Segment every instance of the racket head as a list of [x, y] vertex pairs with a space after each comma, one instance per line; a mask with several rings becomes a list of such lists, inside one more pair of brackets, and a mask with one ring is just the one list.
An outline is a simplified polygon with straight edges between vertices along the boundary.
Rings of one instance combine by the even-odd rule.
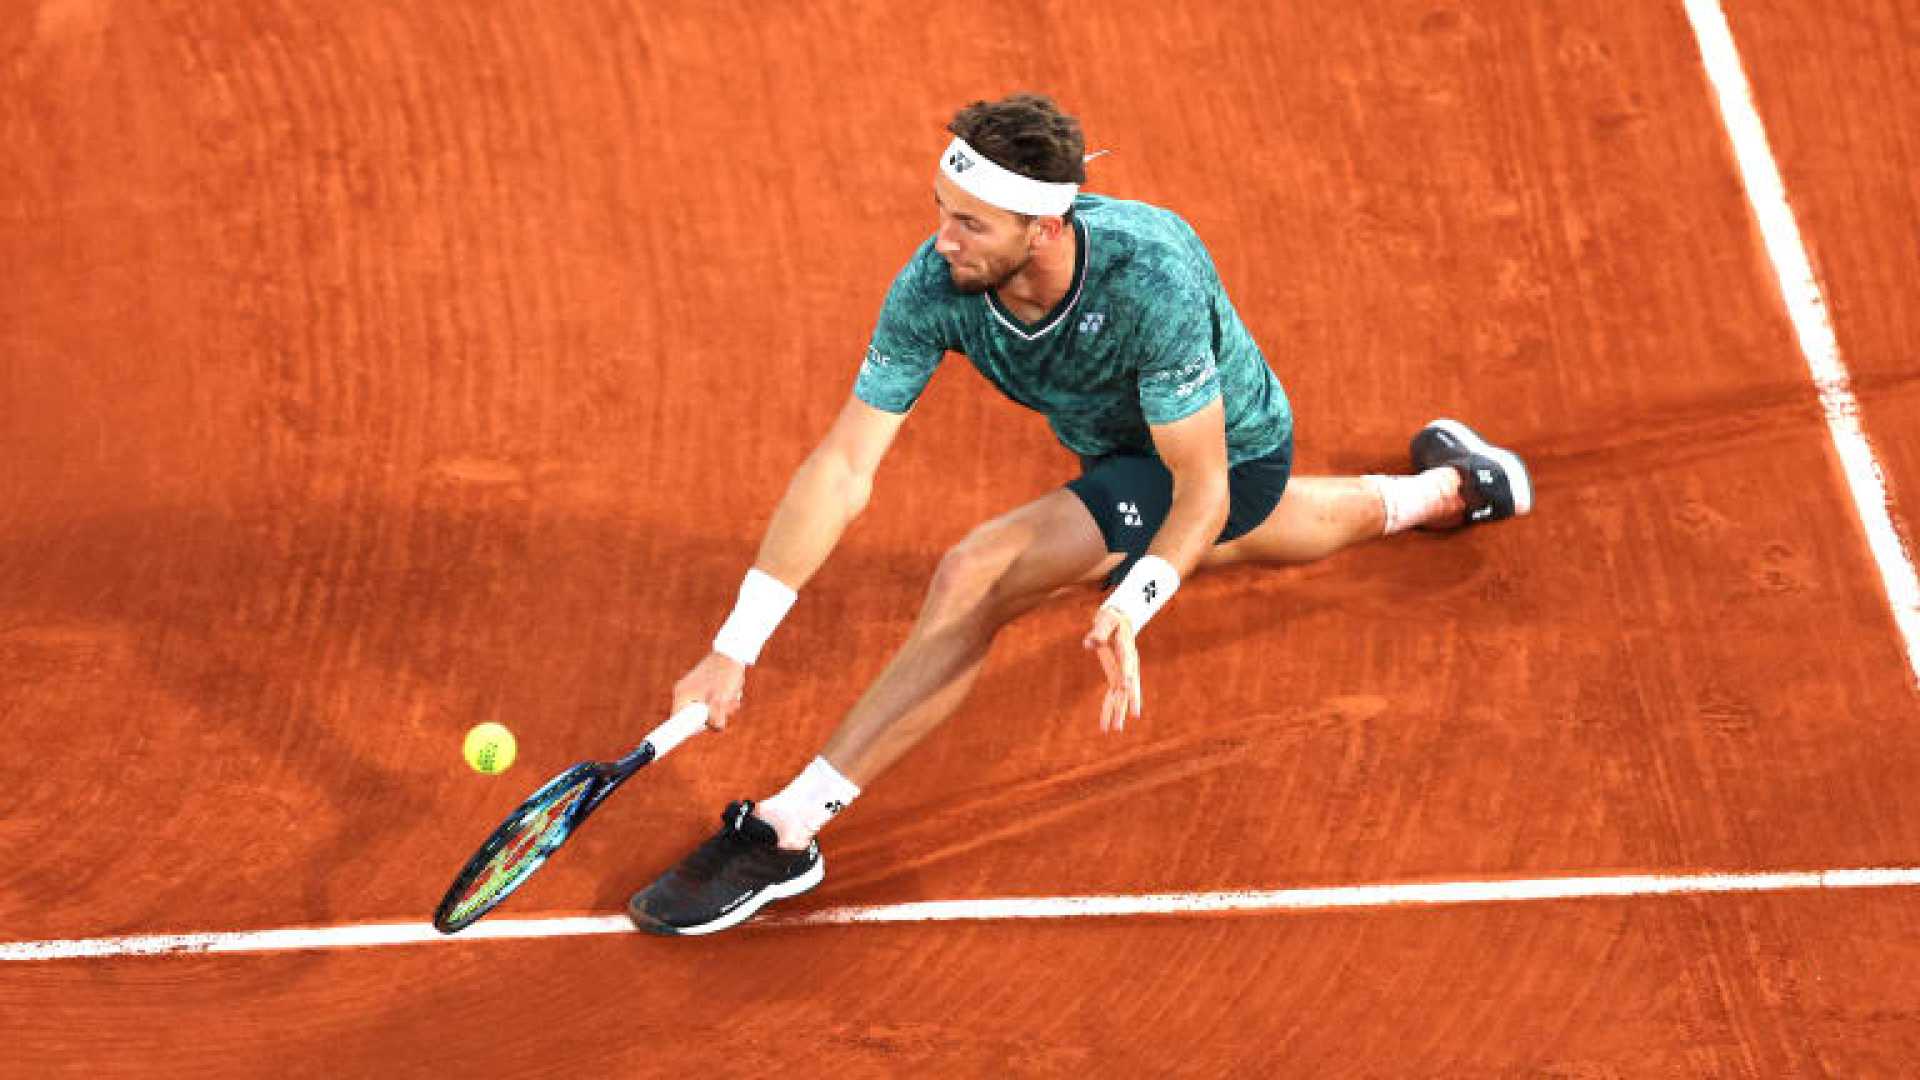
[[455, 934], [488, 913], [525, 882], [568, 837], [576, 825], [598, 802], [607, 777], [606, 766], [591, 762], [574, 765], [542, 786], [501, 823], [468, 861], [445, 894], [434, 914], [433, 925], [443, 934]]

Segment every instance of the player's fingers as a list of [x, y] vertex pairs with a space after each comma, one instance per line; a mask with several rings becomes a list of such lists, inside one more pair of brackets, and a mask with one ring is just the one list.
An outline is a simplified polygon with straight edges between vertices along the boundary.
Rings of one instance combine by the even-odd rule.
[[1107, 681], [1107, 688], [1103, 700], [1103, 720], [1102, 731], [1123, 728], [1128, 704], [1127, 691], [1128, 681], [1124, 666], [1124, 658], [1117, 652], [1114, 641], [1108, 641], [1098, 651]]
[[1083, 639], [1083, 646], [1091, 650], [1112, 641], [1122, 620], [1111, 608], [1102, 607], [1096, 610], [1095, 617], [1090, 629]]
[[[706, 698], [705, 702], [708, 708], [706, 724], [709, 729], [716, 732], [724, 731], [730, 718], [732, 706]], [[675, 707], [675, 712], [690, 705], [701, 703], [702, 699], [697, 698], [684, 701]]]
[[1126, 677], [1123, 660], [1114, 650], [1111, 642], [1098, 650], [1109, 695], [1119, 692], [1123, 692], [1126, 685]]
[[1125, 683], [1130, 711], [1135, 718], [1141, 715], [1143, 700], [1142, 680], [1138, 652], [1130, 647], [1124, 649], [1124, 663]]

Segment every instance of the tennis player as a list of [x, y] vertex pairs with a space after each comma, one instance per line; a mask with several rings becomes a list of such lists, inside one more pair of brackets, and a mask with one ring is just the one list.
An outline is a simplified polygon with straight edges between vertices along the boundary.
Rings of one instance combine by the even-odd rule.
[[876, 469], [945, 353], [959, 353], [1008, 398], [1045, 415], [1057, 439], [1080, 458], [1081, 474], [1061, 488], [978, 526], [940, 559], [910, 635], [811, 762], [783, 790], [761, 802], [732, 802], [717, 834], [630, 900], [629, 914], [642, 930], [699, 935], [735, 926], [771, 901], [812, 889], [825, 873], [816, 834], [964, 700], [1000, 628], [1058, 595], [1104, 581], [1110, 587], [1082, 639], [1106, 676], [1098, 723], [1113, 732], [1142, 712], [1137, 636], [1197, 570], [1239, 563], [1299, 564], [1411, 528], [1452, 528], [1528, 514], [1533, 490], [1523, 461], [1456, 421], [1437, 420], [1413, 436], [1410, 475], [1291, 478], [1293, 419], [1284, 390], [1229, 300], [1206, 248], [1184, 220], [1157, 206], [1083, 193], [1086, 160], [1081, 126], [1044, 96], [1021, 94], [960, 109], [932, 180], [938, 230], [914, 252], [888, 292], [849, 401], [790, 482], [709, 654], [673, 687], [673, 706], [705, 701], [713, 728], [723, 728], [741, 704], [746, 670], [867, 501]]

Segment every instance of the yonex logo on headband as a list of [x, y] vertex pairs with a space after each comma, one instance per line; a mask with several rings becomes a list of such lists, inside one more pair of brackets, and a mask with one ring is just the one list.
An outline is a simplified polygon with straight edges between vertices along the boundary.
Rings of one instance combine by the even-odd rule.
[[964, 191], [994, 206], [1016, 213], [1034, 216], [1061, 215], [1070, 210], [1078, 190], [1078, 184], [1040, 181], [999, 166], [956, 136], [940, 159], [943, 173]]

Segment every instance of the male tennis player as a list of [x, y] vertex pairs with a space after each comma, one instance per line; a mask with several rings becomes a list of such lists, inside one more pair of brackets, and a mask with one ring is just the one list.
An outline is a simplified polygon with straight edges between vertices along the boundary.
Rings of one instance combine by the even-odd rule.
[[825, 872], [815, 834], [963, 701], [1000, 627], [1072, 587], [1114, 581], [1083, 639], [1106, 673], [1101, 730], [1119, 730], [1142, 710], [1136, 636], [1197, 569], [1243, 562], [1302, 563], [1411, 527], [1447, 528], [1523, 515], [1532, 508], [1531, 482], [1522, 460], [1455, 421], [1435, 421], [1412, 439], [1413, 475], [1290, 479], [1293, 417], [1281, 386], [1231, 304], [1205, 247], [1185, 221], [1160, 207], [1080, 193], [1086, 174], [1081, 126], [1045, 96], [1017, 95], [960, 109], [933, 180], [938, 229], [912, 256], [887, 295], [850, 400], [791, 481], [710, 653], [673, 688], [674, 707], [703, 700], [721, 729], [741, 703], [746, 669], [867, 500], [876, 469], [945, 352], [960, 353], [1010, 399], [1045, 414], [1058, 440], [1082, 460], [1078, 479], [978, 527], [942, 557], [909, 637], [809, 765], [774, 797], [727, 806], [720, 831], [629, 902], [638, 927], [665, 934], [708, 934], [740, 923], [770, 901], [812, 889]]

